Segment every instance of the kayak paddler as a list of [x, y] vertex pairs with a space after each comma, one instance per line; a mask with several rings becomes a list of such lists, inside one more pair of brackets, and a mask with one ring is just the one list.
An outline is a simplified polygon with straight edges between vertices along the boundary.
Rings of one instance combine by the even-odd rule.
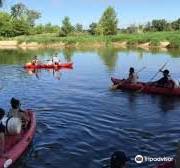
[[126, 79], [121, 80], [119, 83], [112, 86], [112, 89], [116, 89], [121, 85], [128, 83], [136, 84], [138, 81], [138, 77], [137, 73], [143, 70], [144, 68], [137, 72], [134, 71], [136, 70], [132, 67], [130, 67], [129, 72], [128, 78]]
[[158, 80], [154, 82], [152, 82], [149, 84], [155, 85], [161, 87], [165, 87], [174, 88], [175, 87], [175, 83], [172, 79], [170, 75], [170, 71], [167, 69], [163, 71], [161, 69], [160, 72], [162, 72], [163, 76], [163, 77]]
[[38, 65], [39, 64], [39, 60], [38, 60], [37, 56], [34, 56], [31, 62], [32, 65]]
[[60, 61], [57, 56], [58, 56], [57, 52], [52, 58], [52, 63], [53, 61], [54, 65], [58, 65], [60, 62]]
[[137, 83], [138, 79], [138, 77], [137, 73], [136, 73], [134, 68], [132, 67], [130, 67], [129, 71], [129, 75], [127, 79], [126, 78], [126, 82], [131, 83]]
[[29, 122], [29, 118], [26, 114], [24, 110], [21, 109], [21, 104], [19, 100], [14, 98], [12, 98], [10, 102], [11, 106], [11, 108], [9, 112], [8, 117], [15, 117], [19, 118], [22, 122], [23, 126], [23, 128], [26, 128]]

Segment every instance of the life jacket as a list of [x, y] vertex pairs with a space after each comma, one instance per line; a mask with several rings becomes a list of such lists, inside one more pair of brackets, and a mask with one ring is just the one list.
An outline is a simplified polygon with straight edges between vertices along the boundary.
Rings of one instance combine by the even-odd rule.
[[135, 73], [129, 74], [129, 76], [127, 80], [128, 82], [133, 83], [137, 83], [138, 81], [138, 77], [137, 73], [133, 72]]
[[5, 129], [5, 132], [8, 134], [13, 135], [20, 134], [22, 125], [22, 123], [20, 119], [16, 117], [6, 117], [6, 116], [0, 121], [1, 127], [2, 125]]

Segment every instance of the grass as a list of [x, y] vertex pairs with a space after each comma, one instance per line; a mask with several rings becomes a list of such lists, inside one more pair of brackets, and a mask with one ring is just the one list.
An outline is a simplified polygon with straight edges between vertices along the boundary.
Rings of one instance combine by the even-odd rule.
[[[30, 42], [36, 42], [42, 44], [46, 44], [57, 43], [62, 42], [68, 45], [72, 45], [77, 43], [82, 44], [91, 44], [97, 42], [106, 42], [104, 43], [109, 44], [112, 42], [127, 42], [127, 44], [132, 45], [136, 45], [149, 42], [151, 46], [159, 46], [160, 42], [164, 41], [168, 41], [170, 42], [170, 46], [168, 47], [175, 48], [180, 48], [180, 31], [176, 31], [178, 32], [151, 32], [136, 34], [120, 34], [112, 36], [98, 36], [84, 35], [74, 36], [62, 37], [58, 37], [57, 34], [41, 34], [37, 35], [21, 36], [10, 38], [12, 40], [16, 40], [20, 43], [25, 42], [29, 43]], [[1, 41], [4, 38], [0, 38]]]

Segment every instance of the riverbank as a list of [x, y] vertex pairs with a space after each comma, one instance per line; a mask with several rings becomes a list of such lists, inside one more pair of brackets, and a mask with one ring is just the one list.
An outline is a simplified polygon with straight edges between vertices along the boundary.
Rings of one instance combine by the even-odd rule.
[[72, 48], [70, 47], [79, 48], [84, 47], [99, 48], [103, 47], [110, 46], [117, 48], [121, 48], [132, 47], [148, 49], [151, 48], [180, 48], [180, 32], [147, 32], [149, 33], [129, 34], [119, 34], [115, 36], [101, 36], [81, 35], [77, 36], [59, 37], [55, 34], [44, 34], [25, 36], [20, 36], [12, 38], [1, 38], [0, 44], [0, 48], [3, 49], [8, 48], [6, 49], [15, 48], [29, 49], [48, 48]]

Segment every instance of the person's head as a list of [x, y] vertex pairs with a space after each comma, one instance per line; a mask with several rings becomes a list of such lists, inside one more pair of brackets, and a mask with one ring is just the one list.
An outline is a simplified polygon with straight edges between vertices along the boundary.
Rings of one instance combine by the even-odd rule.
[[126, 165], [126, 163], [128, 160], [124, 152], [120, 151], [115, 151], [111, 156], [111, 161], [110, 165], [111, 163], [111, 168], [124, 168]]
[[14, 109], [18, 109], [20, 106], [20, 101], [14, 98], [12, 98], [10, 103], [11, 103], [12, 108]]
[[5, 113], [4, 109], [0, 108], [0, 120], [4, 117]]
[[169, 76], [169, 69], [168, 71], [167, 69], [163, 71], [163, 74], [165, 77]]
[[130, 73], [134, 73], [135, 71], [133, 67], [130, 67], [129, 72]]

